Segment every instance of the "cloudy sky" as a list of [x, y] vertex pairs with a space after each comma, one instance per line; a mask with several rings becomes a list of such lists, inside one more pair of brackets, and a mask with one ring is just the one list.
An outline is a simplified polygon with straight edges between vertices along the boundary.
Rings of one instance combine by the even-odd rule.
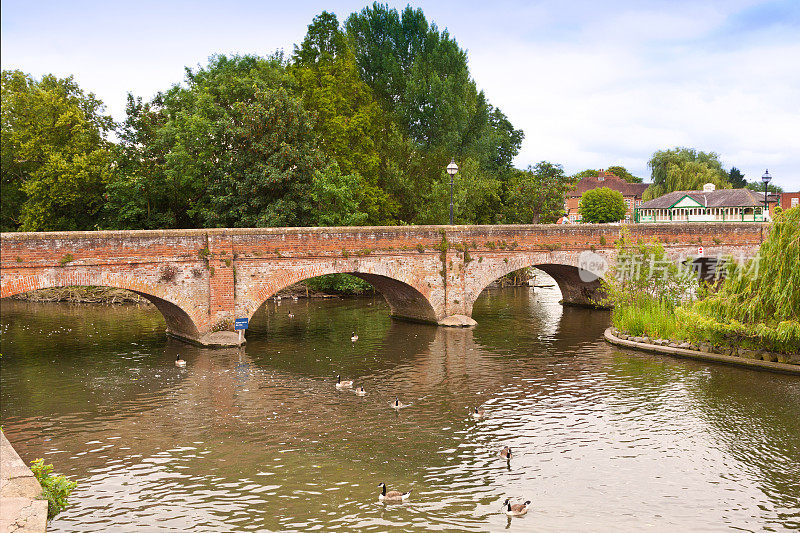
[[[532, 2], [414, 1], [439, 28], [447, 28], [468, 54], [472, 74], [493, 104], [501, 108], [526, 135], [516, 164], [522, 167], [544, 159], [563, 164], [568, 173], [620, 164], [649, 180], [646, 162], [655, 150], [684, 145], [718, 153], [726, 167], [737, 166], [750, 180], [759, 179], [766, 167], [784, 190], [800, 191], [800, 0], [584, 1], [557, 0]], [[203, 64], [212, 53], [270, 53], [280, 48], [291, 53], [293, 44], [301, 41], [313, 16], [324, 10], [334, 11], [341, 20], [367, 3], [337, 0], [308, 2], [204, 1], [2, 1], [2, 69], [21, 69], [38, 77], [46, 73], [73, 75], [82, 87], [99, 95], [114, 118], [123, 119], [127, 91], [146, 98], [183, 79], [184, 66]], [[405, 2], [388, 2], [401, 9]]]

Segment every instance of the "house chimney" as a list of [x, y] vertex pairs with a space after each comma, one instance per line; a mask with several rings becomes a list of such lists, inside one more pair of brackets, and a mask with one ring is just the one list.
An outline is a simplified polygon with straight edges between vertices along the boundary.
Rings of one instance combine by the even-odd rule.
[[600, 169], [598, 172], [598, 181], [604, 181], [606, 173], [605, 173], [603, 169]]

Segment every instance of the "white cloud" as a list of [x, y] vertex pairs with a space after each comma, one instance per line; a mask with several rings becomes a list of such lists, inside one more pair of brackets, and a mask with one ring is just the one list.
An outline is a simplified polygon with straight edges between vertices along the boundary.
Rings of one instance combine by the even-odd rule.
[[470, 55], [471, 71], [492, 102], [501, 107], [526, 136], [518, 161], [522, 166], [544, 159], [563, 163], [569, 172], [621, 163], [640, 176], [648, 177], [646, 162], [655, 150], [685, 145], [708, 151], [716, 151], [727, 166], [736, 165], [751, 179], [757, 179], [768, 166], [778, 183], [788, 190], [800, 189], [800, 97], [800, 69], [795, 68], [800, 54], [800, 37], [764, 40], [764, 44], [729, 43], [727, 36], [718, 32], [728, 17], [715, 6], [705, 6], [702, 13], [663, 16], [656, 12], [614, 14], [585, 25], [579, 39], [560, 41], [546, 39], [523, 41], [510, 34], [493, 43], [484, 38], [482, 48], [472, 48]]
[[[446, 28], [468, 52], [471, 70], [480, 88], [527, 134], [517, 162], [521, 167], [544, 159], [564, 164], [569, 172], [621, 163], [640, 176], [650, 176], [645, 164], [655, 150], [682, 145], [718, 152], [726, 165], [739, 167], [749, 179], [757, 179], [766, 167], [786, 190], [800, 190], [800, 69], [796, 68], [800, 54], [800, 6], [796, 1], [717, 0], [676, 2], [665, 0], [571, 1], [427, 2], [415, 2], [440, 29]], [[144, 0], [134, 6], [93, 2], [43, 4], [8, 0], [2, 3], [2, 68], [20, 68], [37, 76], [50, 72], [60, 75], [74, 74], [81, 86], [98, 94], [118, 120], [123, 117], [126, 91], [147, 97], [183, 79], [183, 66], [204, 63], [212, 52], [268, 54], [281, 47], [288, 52], [304, 35], [308, 22], [323, 9], [334, 10], [341, 20], [371, 2], [359, 2], [275, 4], [232, 0], [223, 8], [217, 3], [161, 3]], [[406, 1], [391, 2], [401, 10]]]

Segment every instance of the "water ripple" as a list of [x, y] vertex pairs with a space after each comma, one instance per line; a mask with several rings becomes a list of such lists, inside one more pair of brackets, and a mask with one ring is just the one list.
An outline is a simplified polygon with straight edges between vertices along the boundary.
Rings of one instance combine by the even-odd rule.
[[[554, 293], [507, 290], [484, 294], [475, 306], [476, 330], [453, 330], [388, 321], [386, 306], [377, 300], [307, 301], [267, 305], [252, 319], [245, 350], [204, 351], [163, 339], [163, 322], [157, 312], [131, 308], [92, 310], [12, 303], [2, 308], [2, 417], [6, 434], [27, 461], [40, 456], [80, 483], [70, 507], [49, 524], [49, 531], [387, 531], [565, 531], [772, 529], [800, 529], [800, 384], [797, 379], [615, 350], [600, 340], [609, 317], [603, 312], [561, 308]], [[379, 504], [377, 483], [383, 481], [392, 489], [412, 490], [412, 498], [403, 505]], [[503, 500], [532, 501], [530, 513], [525, 518], [509, 520], [500, 510]], [[366, 398], [334, 387], [336, 373], [367, 388]], [[412, 406], [397, 412], [388, 406], [396, 396]], [[475, 421], [467, 413], [480, 404], [486, 417]], [[508, 463], [498, 453], [505, 444], [514, 452]], [[188, 361], [185, 370], [172, 365], [177, 353]], [[358, 343], [348, 341], [353, 330], [360, 332]]]

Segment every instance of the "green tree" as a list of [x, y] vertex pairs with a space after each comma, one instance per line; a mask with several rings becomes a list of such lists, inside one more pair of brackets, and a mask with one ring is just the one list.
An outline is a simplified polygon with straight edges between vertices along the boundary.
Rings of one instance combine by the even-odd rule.
[[361, 197], [364, 193], [360, 176], [356, 174], [343, 175], [335, 161], [323, 170], [316, 171], [312, 185], [310, 198], [315, 208], [314, 212], [313, 223], [318, 226], [354, 226], [364, 224], [367, 220], [367, 213], [360, 211]]
[[677, 319], [689, 329], [690, 337], [694, 340], [761, 349], [767, 349], [787, 353], [800, 353], [800, 270], [796, 267], [800, 260], [800, 208], [791, 208], [776, 216], [760, 248], [758, 256], [747, 263], [739, 265], [734, 261], [729, 261], [726, 279], [707, 298], [685, 308], [678, 308]]
[[595, 169], [586, 169], [584, 170], [579, 172], [573, 175], [575, 176], [572, 176], [578, 180], [579, 180], [585, 177], [595, 177], [599, 176], [599, 171]]
[[356, 176], [361, 194], [361, 210], [367, 213], [369, 222], [375, 224], [394, 223], [399, 204], [385, 191], [386, 180], [381, 171], [382, 150], [387, 140], [387, 117], [373, 96], [372, 91], [360, 78], [352, 50], [334, 15], [325, 11], [314, 19], [301, 46], [296, 47], [290, 69], [297, 80], [305, 108], [315, 116], [314, 129], [319, 145], [327, 157], [335, 161], [343, 173]]
[[114, 128], [113, 120], [102, 113], [104, 104], [91, 93], [85, 94], [71, 77], [60, 79], [48, 74], [38, 81], [19, 70], [2, 72], [2, 208], [0, 212], [0, 225], [4, 231], [88, 230], [96, 226], [112, 161], [110, 145], [105, 136]]
[[601, 187], [586, 191], [582, 196], [579, 205], [579, 212], [584, 223], [599, 223], [616, 222], [624, 219], [627, 209], [624, 199], [621, 193], [606, 187]]
[[617, 165], [607, 167], [606, 171], [631, 183], [642, 183], [642, 178], [632, 175], [625, 167]]
[[744, 176], [738, 168], [732, 167], [728, 174], [728, 180], [733, 188], [744, 188], [747, 183]]
[[[470, 76], [466, 54], [446, 30], [442, 32], [433, 24], [429, 24], [421, 10], [407, 7], [401, 12], [381, 4], [375, 3], [348, 17], [345, 25], [346, 33], [352, 44], [361, 78], [372, 88], [377, 99], [398, 127], [399, 135], [408, 137], [411, 147], [419, 151], [413, 165], [408, 165], [401, 159], [394, 160], [406, 175], [396, 181], [416, 185], [404, 191], [416, 196], [420, 190], [431, 191], [430, 177], [439, 175], [452, 157], [462, 161], [469, 159], [476, 160], [484, 172], [506, 182], [511, 175], [512, 161], [518, 152], [522, 139], [522, 131], [514, 129], [504, 113], [489, 103]], [[420, 207], [419, 202], [402, 198], [401, 212], [414, 221]]]
[[[758, 192], [764, 192], [764, 186], [763, 182], [759, 181], [751, 181], [746, 183], [745, 188]], [[769, 193], [780, 193], [784, 192], [782, 187], [769, 183], [767, 189]]]
[[151, 102], [145, 102], [128, 94], [125, 119], [117, 130], [119, 142], [115, 148], [116, 171], [108, 186], [109, 199], [105, 207], [105, 225], [125, 229], [150, 229], [191, 227], [195, 224], [187, 212], [192, 200], [201, 196], [203, 184], [195, 184], [190, 177], [174, 172], [167, 172], [167, 158], [171, 150], [172, 143], [164, 128], [169, 116], [164, 107], [164, 96], [160, 94]]
[[506, 213], [505, 222], [510, 223], [554, 223], [564, 212], [564, 199], [566, 192], [573, 189], [575, 185], [575, 179], [565, 175], [561, 165], [543, 161], [523, 171], [517, 170], [509, 182], [506, 203]]
[[[460, 162], [459, 172], [453, 178], [454, 223], [459, 224], [495, 224], [503, 217], [502, 193], [503, 189], [501, 181], [485, 175], [475, 160], [469, 159]], [[450, 175], [442, 168], [427, 194], [422, 199], [422, 206], [420, 210], [419, 222], [425, 224], [447, 224], [449, 220]]]
[[[308, 200], [315, 172], [323, 167], [323, 158], [316, 146], [311, 117], [298, 98], [294, 80], [287, 72], [282, 57], [226, 56], [211, 57], [207, 67], [186, 71], [186, 86], [176, 85], [146, 105], [129, 101], [129, 117], [121, 139], [125, 156], [118, 180], [111, 189], [110, 213], [124, 213], [124, 218], [113, 220], [118, 225], [168, 224], [183, 227], [291, 226], [309, 224], [314, 215]], [[139, 196], [136, 191], [149, 191]]]
[[677, 147], [679, 148], [658, 151], [654, 153], [647, 165], [651, 168], [653, 184], [648, 187], [643, 196], [644, 200], [649, 200], [663, 195], [669, 192], [681, 190], [700, 190], [705, 183], [712, 183], [718, 188], [730, 188], [730, 184], [727, 179], [729, 174], [724, 171], [716, 153], [711, 152], [707, 153], [690, 148]]

